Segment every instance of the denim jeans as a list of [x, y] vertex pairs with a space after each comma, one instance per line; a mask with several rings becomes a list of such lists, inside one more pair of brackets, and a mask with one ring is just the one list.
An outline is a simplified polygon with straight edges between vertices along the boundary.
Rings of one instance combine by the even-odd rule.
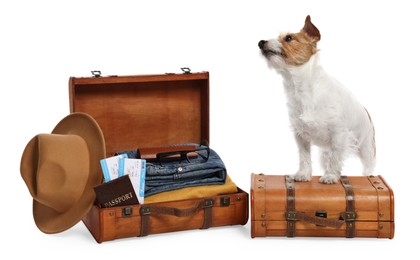
[[[210, 149], [210, 153], [207, 161], [200, 156], [187, 159], [157, 162], [146, 162], [146, 182], [145, 197], [162, 192], [195, 186], [212, 185], [224, 184], [226, 180], [227, 174], [226, 168], [223, 162], [219, 156], [214, 150]], [[134, 158], [138, 152], [135, 151], [126, 151], [118, 153], [127, 153], [129, 158]], [[203, 151], [199, 151], [197, 153], [199, 154]]]

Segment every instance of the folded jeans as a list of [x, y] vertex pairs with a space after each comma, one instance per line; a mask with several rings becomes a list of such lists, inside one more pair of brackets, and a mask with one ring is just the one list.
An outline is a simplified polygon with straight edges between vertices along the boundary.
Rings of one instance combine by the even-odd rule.
[[[225, 183], [227, 174], [226, 167], [218, 154], [213, 150], [209, 148], [209, 153], [205, 160], [200, 154], [204, 152], [200, 149], [195, 152], [199, 155], [189, 158], [182, 158], [174, 160], [165, 161], [147, 161], [146, 166], [146, 180], [145, 197], [147, 197], [159, 193], [193, 186], [214, 185], [221, 185]], [[134, 158], [138, 155], [137, 151], [126, 151], [118, 153], [127, 153], [129, 158]], [[194, 144], [197, 148], [202, 147], [202, 145]], [[185, 145], [192, 145], [189, 143]]]

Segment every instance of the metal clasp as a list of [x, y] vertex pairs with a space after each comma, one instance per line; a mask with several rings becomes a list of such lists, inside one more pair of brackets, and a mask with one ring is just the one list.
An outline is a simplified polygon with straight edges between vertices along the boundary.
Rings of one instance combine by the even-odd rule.
[[97, 70], [93, 70], [95, 71], [91, 71], [92, 75], [95, 77], [101, 77], [101, 71]]
[[122, 216], [124, 217], [131, 216], [132, 214], [132, 207], [125, 207], [123, 208], [122, 209]]
[[323, 210], [319, 210], [315, 212], [315, 215], [316, 217], [327, 218], [327, 212]]
[[220, 205], [221, 207], [225, 207], [230, 205], [230, 197], [226, 196], [228, 197], [221, 197], [220, 200]]
[[184, 67], [180, 69], [185, 73], [183, 74], [191, 74], [191, 69], [187, 67]]
[[[322, 210], [318, 210], [315, 212], [315, 216], [321, 218], [327, 218], [328, 214], [327, 215], [327, 211]], [[315, 224], [318, 226], [324, 226], [326, 225], [320, 224]]]

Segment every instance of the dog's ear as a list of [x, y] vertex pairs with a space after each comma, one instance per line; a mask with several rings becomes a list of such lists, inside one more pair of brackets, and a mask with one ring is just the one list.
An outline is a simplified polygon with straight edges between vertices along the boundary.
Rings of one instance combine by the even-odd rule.
[[321, 36], [319, 31], [316, 26], [312, 24], [310, 16], [308, 15], [305, 20], [305, 23], [303, 29], [302, 27], [302, 31], [309, 35], [312, 38], [317, 42], [320, 41]]

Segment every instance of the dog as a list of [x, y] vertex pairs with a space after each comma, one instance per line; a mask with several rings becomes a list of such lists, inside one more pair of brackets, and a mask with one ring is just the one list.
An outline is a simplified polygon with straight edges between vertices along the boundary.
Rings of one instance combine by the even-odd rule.
[[319, 30], [311, 21], [311, 17], [307, 15], [303, 28], [298, 33], [282, 33], [277, 39], [262, 40], [258, 43], [262, 56], [266, 59], [269, 66], [282, 75], [284, 88], [287, 100], [289, 118], [299, 152], [299, 170], [293, 175], [294, 181], [310, 181], [312, 176], [311, 145], [319, 147], [321, 164], [324, 174], [319, 178], [319, 182], [326, 184], [333, 184], [339, 182], [344, 161], [348, 155], [355, 154], [360, 158], [363, 168], [363, 175], [371, 175], [375, 169], [376, 159], [375, 130], [369, 113], [343, 85], [326, 73], [320, 63], [320, 54], [317, 44], [321, 38]]

